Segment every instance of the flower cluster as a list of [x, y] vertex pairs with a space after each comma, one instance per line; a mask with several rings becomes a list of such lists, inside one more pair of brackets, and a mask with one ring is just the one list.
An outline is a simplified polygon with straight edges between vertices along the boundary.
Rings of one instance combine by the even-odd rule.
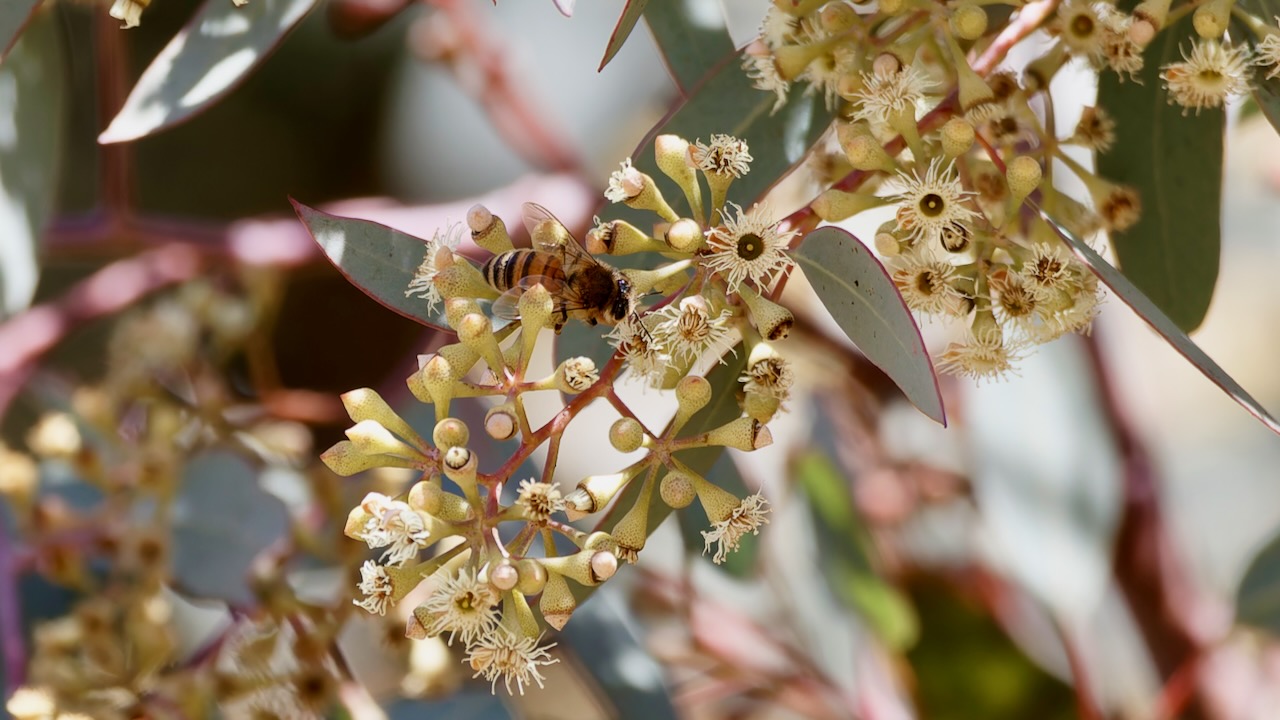
[[[359, 569], [357, 606], [379, 617], [393, 612], [407, 618], [408, 637], [460, 643], [475, 675], [517, 694], [544, 683], [544, 668], [558, 659], [542, 636], [567, 624], [584, 591], [607, 581], [643, 550], [659, 507], [679, 510], [698, 500], [711, 526], [703, 533], [707, 554], [718, 564], [768, 521], [768, 503], [759, 493], [742, 499], [718, 486], [691, 467], [685, 452], [709, 447], [753, 451], [772, 443], [767, 425], [789, 397], [795, 373], [775, 346], [792, 328], [794, 316], [771, 298], [793, 264], [787, 249], [795, 233], [780, 228], [763, 205], [745, 209], [726, 199], [731, 184], [750, 170], [751, 157], [745, 141], [719, 134], [704, 143], [666, 135], [657, 140], [657, 165], [682, 191], [688, 212], [676, 213], [652, 177], [626, 161], [610, 179], [605, 197], [657, 215], [652, 233], [625, 221], [598, 222], [578, 248], [569, 231], [541, 207], [525, 206], [534, 250], [515, 250], [503, 221], [479, 205], [467, 217], [473, 243], [494, 254], [479, 267], [459, 253], [451, 232], [429, 241], [422, 265], [406, 291], [431, 306], [442, 301], [445, 321], [458, 340], [420, 358], [420, 368], [406, 381], [413, 397], [434, 407], [436, 425], [425, 439], [372, 389], [354, 390], [341, 397], [354, 426], [321, 459], [341, 476], [381, 467], [410, 468], [419, 478], [396, 496], [371, 491], [350, 513], [343, 533], [378, 553]], [[621, 452], [645, 451], [642, 457], [616, 472], [587, 476], [566, 493], [555, 482], [556, 460], [564, 431], [587, 403], [611, 402], [621, 417], [609, 428], [610, 443]], [[567, 357], [546, 377], [531, 377], [528, 370], [540, 337], [574, 319], [611, 325], [612, 358]], [[612, 389], [624, 377], [674, 392], [678, 410], [662, 430], [647, 428]], [[516, 443], [506, 459], [475, 452], [470, 427], [452, 413], [455, 399], [491, 398], [482, 428], [491, 441]], [[740, 411], [707, 419], [713, 393], [734, 391], [715, 387], [698, 369], [726, 364], [731, 355], [740, 369], [727, 378], [742, 383]], [[558, 391], [573, 397], [552, 420], [535, 428], [525, 410], [527, 392]], [[657, 268], [617, 270], [596, 257], [657, 250], [665, 259]], [[549, 448], [541, 479], [516, 477], [515, 470], [542, 444]], [[609, 508], [611, 514], [587, 530], [578, 522]], [[425, 587], [415, 607], [396, 610], [419, 585]], [[660, 296], [646, 309], [639, 299], [648, 293]], [[586, 275], [600, 281], [594, 289], [578, 282]]]
[[[1076, 258], [1039, 209], [1086, 241], [1098, 231], [1125, 232], [1142, 220], [1142, 202], [1135, 189], [1103, 179], [1067, 151], [1073, 146], [1097, 153], [1114, 149], [1117, 124], [1103, 108], [1084, 108], [1075, 127], [1064, 133], [1045, 119], [1040, 100], [1061, 68], [1074, 58], [1100, 71], [1135, 80], [1143, 73], [1144, 48], [1183, 13], [1192, 12], [1197, 37], [1180, 60], [1160, 68], [1166, 97], [1189, 113], [1219, 108], [1250, 89], [1253, 64], [1276, 74], [1280, 64], [1280, 29], [1242, 16], [1257, 41], [1251, 46], [1223, 36], [1233, 3], [1216, 2], [1171, 9], [1168, 1], [1148, 0], [1129, 13], [1100, 0], [1065, 0], [1052, 11], [1029, 8], [1015, 16], [1017, 23], [991, 26], [984, 3], [927, 4], [906, 0], [887, 0], [875, 5], [805, 0], [773, 3], [766, 12], [758, 40], [747, 49], [744, 68], [760, 89], [775, 93], [780, 108], [795, 83], [804, 84], [837, 111], [838, 158], [817, 168], [826, 187], [809, 206], [819, 219], [837, 223], [869, 209], [888, 206], [896, 212], [876, 233], [875, 244], [907, 305], [922, 315], [944, 318], [961, 327], [964, 336], [941, 352], [940, 370], [981, 380], [1003, 376], [1029, 347], [1069, 333], [1088, 333], [1102, 297], [1096, 276]], [[1009, 35], [1024, 36], [1038, 27], [1047, 31], [1054, 42], [1019, 72], [997, 69]], [[1084, 183], [1087, 203], [1058, 190], [1052, 172], [1057, 164]]]
[[[195, 526], [202, 546], [217, 545], [217, 527], [272, 529], [256, 512], [248, 519], [238, 514], [276, 501], [248, 483], [238, 486], [217, 475], [218, 495], [235, 508], [235, 518], [193, 502], [199, 477], [190, 459], [209, 451], [284, 473], [314, 463], [309, 431], [298, 423], [276, 419], [242, 401], [232, 406], [237, 386], [221, 373], [226, 358], [242, 350], [264, 311], [260, 296], [235, 294], [211, 281], [200, 280], [131, 310], [117, 320], [106, 343], [105, 372], [98, 384], [83, 384], [57, 400], [62, 409], [45, 413], [24, 435], [25, 449], [0, 447], [0, 506], [22, 531], [20, 549], [30, 567], [79, 598], [65, 615], [33, 623], [23, 684], [5, 703], [6, 716], [24, 720], [122, 720], [140, 717], [278, 717], [302, 720], [326, 716], [336, 694], [338, 672], [329, 647], [340, 621], [324, 608], [300, 602], [277, 575], [236, 565], [236, 552], [225, 552], [198, 564], [182, 554]], [[222, 591], [247, 595], [235, 618], [228, 613], [206, 637], [194, 636], [183, 595], [221, 595]], [[220, 573], [221, 579], [255, 575], [242, 589], [195, 587], [203, 577]], [[381, 547], [403, 555], [399, 541], [404, 523], [389, 522]], [[282, 536], [290, 530], [282, 519], [277, 529]], [[37, 618], [51, 609], [36, 603]]]

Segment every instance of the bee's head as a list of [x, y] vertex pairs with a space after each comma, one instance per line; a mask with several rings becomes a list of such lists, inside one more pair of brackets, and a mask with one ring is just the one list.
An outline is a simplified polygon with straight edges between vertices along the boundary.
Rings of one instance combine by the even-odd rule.
[[617, 324], [629, 316], [633, 310], [633, 296], [631, 284], [627, 279], [619, 277], [616, 282], [617, 292], [609, 312], [613, 324]]

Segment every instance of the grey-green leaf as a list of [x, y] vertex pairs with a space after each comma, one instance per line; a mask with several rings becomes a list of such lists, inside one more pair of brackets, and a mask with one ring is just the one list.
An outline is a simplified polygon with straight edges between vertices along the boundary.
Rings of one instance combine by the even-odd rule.
[[379, 303], [408, 318], [434, 328], [444, 329], [443, 304], [437, 305], [435, 314], [429, 311], [426, 301], [418, 297], [408, 297], [404, 294], [425, 256], [427, 244], [423, 240], [371, 221], [331, 215], [291, 200], [299, 218], [332, 264], [353, 284]]
[[934, 368], [915, 321], [884, 267], [865, 246], [847, 231], [834, 227], [822, 227], [808, 234], [794, 257], [814, 291], [840, 327], [866, 357], [899, 386], [910, 401], [929, 417], [942, 424], [946, 424], [945, 412]]
[[318, 0], [254, 0], [239, 7], [229, 0], [207, 0], [187, 25], [159, 54], [139, 79], [120, 111], [98, 139], [103, 144], [135, 140], [188, 119], [215, 102], [244, 79], [251, 70], [268, 55], [312, 8]]
[[1125, 275], [1184, 331], [1190, 332], [1201, 323], [1210, 303], [1219, 269], [1222, 170], [1225, 117], [1221, 108], [1184, 116], [1182, 107], [1169, 104], [1160, 73], [1160, 66], [1180, 60], [1179, 45], [1189, 39], [1191, 29], [1189, 19], [1161, 32], [1144, 53], [1145, 65], [1138, 82], [1120, 82], [1115, 72], [1101, 74], [1097, 102], [1116, 119], [1116, 145], [1096, 160], [1100, 176], [1138, 189], [1142, 206], [1140, 221], [1126, 231], [1111, 233], [1119, 264]]
[[38, 246], [41, 235], [53, 209], [63, 129], [57, 119], [62, 117], [65, 77], [59, 31], [53, 15], [46, 14], [31, 24], [0, 69], [0, 319], [6, 318], [26, 308], [33, 298], [38, 280]]
[[[722, 14], [718, 14], [719, 23], [711, 22], [712, 18], [707, 18], [709, 4], [695, 0], [667, 0], [649, 5], [643, 15], [652, 33], [668, 69], [684, 96], [688, 96], [695, 88], [698, 82], [720, 63], [731, 59], [736, 49], [724, 23]], [[719, 13], [719, 8], [711, 5], [711, 10]]]
[[1280, 434], [1280, 423], [1186, 335], [1177, 324], [1123, 274], [1111, 265], [1086, 243], [1040, 210], [1041, 215], [1058, 236], [1062, 238], [1082, 261], [1124, 302], [1210, 380], [1221, 388], [1240, 405], [1274, 432]]
[[1280, 534], [1271, 539], [1252, 561], [1241, 582], [1236, 594], [1236, 616], [1238, 622], [1262, 628], [1280, 635]]
[[627, 0], [622, 13], [608, 41], [604, 55], [598, 68], [598, 72], [603, 70], [625, 43], [649, 3], [649, 0]]
[[0, 62], [2, 62], [15, 45], [24, 28], [33, 15], [41, 0], [6, 0], [0, 3]]
[[173, 573], [183, 590], [200, 597], [218, 598], [239, 604], [250, 604], [254, 598], [248, 584], [248, 571], [255, 557], [273, 543], [285, 538], [288, 532], [288, 514], [281, 500], [264, 492], [259, 485], [257, 471], [242, 458], [230, 452], [218, 450], [196, 456], [184, 469], [181, 488], [173, 509], [174, 517], [172, 528], [174, 538]]

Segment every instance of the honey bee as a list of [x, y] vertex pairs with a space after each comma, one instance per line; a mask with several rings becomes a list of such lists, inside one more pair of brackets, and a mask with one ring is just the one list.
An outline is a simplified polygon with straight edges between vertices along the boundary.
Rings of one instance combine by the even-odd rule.
[[540, 283], [554, 298], [553, 312], [556, 333], [560, 331], [571, 317], [593, 324], [615, 325], [635, 313], [636, 299], [630, 281], [618, 270], [597, 259], [581, 246], [564, 225], [542, 206], [526, 202], [523, 207], [525, 223], [533, 242], [533, 248], [510, 250], [494, 256], [483, 265], [482, 272], [487, 283], [502, 294], [494, 305], [495, 315], [509, 319], [518, 318], [517, 301], [525, 289]]

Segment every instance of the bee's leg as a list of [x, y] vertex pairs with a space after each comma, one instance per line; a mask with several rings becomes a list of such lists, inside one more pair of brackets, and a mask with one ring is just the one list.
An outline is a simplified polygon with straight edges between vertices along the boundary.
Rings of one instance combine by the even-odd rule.
[[598, 322], [596, 318], [592, 317], [593, 318], [589, 318], [588, 323], [589, 321], [590, 326], [595, 326], [599, 323]]
[[558, 336], [562, 331], [565, 324], [562, 320], [554, 324], [554, 331]]

